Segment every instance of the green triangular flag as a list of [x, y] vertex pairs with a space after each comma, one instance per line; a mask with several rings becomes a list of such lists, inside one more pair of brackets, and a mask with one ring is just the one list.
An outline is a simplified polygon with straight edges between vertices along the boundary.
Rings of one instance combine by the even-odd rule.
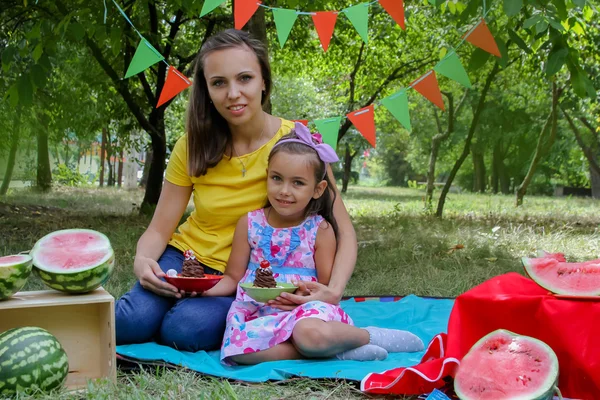
[[408, 101], [407, 95], [404, 89], [381, 100], [382, 105], [384, 105], [399, 122], [410, 132], [411, 128]]
[[164, 59], [164, 58], [146, 39], [142, 39], [138, 46], [125, 75], [124, 80], [143, 71], [152, 65]]
[[273, 11], [274, 19], [276, 26], [280, 46], [282, 49], [287, 39], [290, 32], [298, 15], [295, 10], [287, 9], [275, 8], [271, 11]]
[[226, 0], [206, 0], [204, 3], [200, 13], [200, 17], [202, 17], [207, 14], [214, 10], [217, 7], [225, 1]]
[[453, 51], [452, 51], [445, 57], [434, 67], [434, 71], [449, 78], [458, 82], [464, 86], [468, 88], [472, 87], [469, 77], [462, 64], [457, 54]]
[[316, 126], [317, 130], [322, 136], [323, 142], [330, 145], [335, 150], [337, 146], [339, 128], [342, 117], [340, 116], [326, 119], [316, 120], [314, 122]]
[[362, 3], [343, 10], [365, 43], [368, 43], [368, 21], [369, 3]]

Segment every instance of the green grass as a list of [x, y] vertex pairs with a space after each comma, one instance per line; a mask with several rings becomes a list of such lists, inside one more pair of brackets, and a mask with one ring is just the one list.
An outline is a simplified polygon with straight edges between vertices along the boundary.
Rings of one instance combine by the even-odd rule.
[[[469, 194], [449, 194], [444, 219], [440, 220], [423, 211], [423, 192], [413, 189], [351, 187], [344, 198], [355, 225], [359, 242], [359, 255], [354, 275], [347, 286], [346, 295], [399, 295], [412, 293], [433, 296], [455, 296], [494, 276], [513, 271], [523, 273], [520, 258], [533, 255], [541, 249], [553, 252], [564, 252], [570, 261], [579, 261], [600, 257], [599, 239], [600, 203], [590, 199], [538, 197], [526, 197], [524, 206], [515, 209], [513, 196]], [[27, 191], [14, 191], [0, 201], [0, 254], [11, 254], [30, 249], [39, 237], [54, 230], [78, 227], [96, 229], [107, 234], [116, 250], [116, 272], [105, 287], [118, 299], [135, 281], [131, 267], [137, 240], [149, 222], [149, 218], [135, 214], [143, 195], [141, 191], [130, 192], [105, 189], [62, 189], [43, 196]], [[62, 394], [60, 398], [110, 399], [115, 398], [243, 398], [330, 399], [363, 398], [354, 385], [340, 381], [320, 381], [297, 379], [284, 383], [249, 385], [206, 377], [183, 371], [151, 370], [133, 374], [120, 374], [117, 386], [107, 382], [91, 382], [85, 394]], [[29, 290], [44, 288], [36, 276], [25, 287]], [[453, 250], [458, 244], [464, 248]]]

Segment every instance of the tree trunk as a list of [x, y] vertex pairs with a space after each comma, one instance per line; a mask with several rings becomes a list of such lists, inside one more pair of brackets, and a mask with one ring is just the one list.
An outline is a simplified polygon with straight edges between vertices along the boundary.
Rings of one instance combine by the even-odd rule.
[[11, 136], [11, 142], [9, 156], [7, 163], [3, 181], [0, 190], [0, 195], [5, 195], [7, 192], [10, 185], [11, 180], [16, 158], [20, 136], [20, 112], [16, 111], [13, 117], [13, 128]]
[[67, 138], [65, 145], [65, 151], [64, 162], [65, 166], [69, 167], [70, 154], [69, 143]]
[[114, 161], [112, 143], [112, 138], [110, 133], [107, 129], [106, 134], [105, 150], [106, 154], [106, 163], [108, 167], [107, 180], [107, 187], [114, 187]]
[[[557, 110], [559, 93], [555, 82], [552, 83], [552, 102], [551, 111], [540, 133], [533, 158], [528, 171], [522, 183], [517, 187], [516, 194], [516, 202], [515, 204], [517, 207], [522, 205], [524, 196], [538, 166], [543, 156], [549, 151], [553, 144], [556, 137], [558, 109]], [[550, 130], [550, 134], [547, 140], [545, 140], [547, 130]]]
[[441, 145], [442, 141], [440, 135], [435, 135], [432, 139], [430, 156], [429, 161], [427, 177], [427, 182], [425, 200], [425, 208], [430, 210], [431, 206], [433, 197], [435, 177], [435, 167], [438, 155], [439, 149]]
[[151, 113], [149, 121], [159, 134], [158, 136], [153, 136], [151, 141], [152, 149], [152, 155], [148, 175], [148, 179], [144, 198], [139, 212], [146, 215], [152, 214], [158, 202], [162, 188], [164, 169], [165, 169], [166, 149], [166, 138], [164, 122], [164, 109], [156, 109]]
[[152, 161], [153, 157], [152, 150], [148, 149], [145, 154], [145, 159], [142, 174], [142, 176], [140, 180], [140, 186], [144, 188], [146, 188], [148, 184], [149, 174], [150, 168]]
[[43, 125], [38, 129], [37, 136], [37, 188], [45, 193], [51, 189], [52, 179], [49, 154], [48, 137], [47, 126]]
[[510, 193], [510, 183], [507, 175], [506, 168], [504, 161], [504, 156], [503, 151], [502, 140], [499, 140], [494, 147], [493, 151], [492, 160], [492, 167], [491, 184], [493, 193], [496, 194], [500, 191], [501, 193], [506, 194]]
[[346, 193], [349, 183], [351, 176], [352, 166], [352, 162], [354, 158], [358, 153], [358, 151], [351, 152], [350, 147], [346, 144], [344, 159], [344, 167], [342, 183], [342, 193]]
[[102, 131], [101, 147], [100, 154], [100, 170], [99, 185], [101, 188], [104, 184], [104, 172], [106, 148], [107, 128], [103, 126]]
[[476, 192], [484, 193], [486, 188], [486, 171], [484, 157], [483, 153], [481, 153], [473, 149], [472, 149], [471, 153], [473, 161], [474, 173], [473, 187], [473, 191]]
[[[600, 176], [600, 168], [595, 154], [591, 147], [586, 145], [578, 129], [575, 125], [572, 119], [568, 113], [562, 108], [561, 108], [566, 119], [571, 129], [574, 133], [576, 140], [581, 148], [589, 164], [590, 170], [595, 171], [595, 175]], [[595, 134], [595, 132], [592, 128], [592, 134]]]
[[456, 174], [470, 153], [471, 143], [474, 134], [480, 117], [484, 107], [486, 97], [493, 80], [499, 71], [499, 64], [496, 63], [487, 78], [471, 123], [462, 153], [458, 160], [456, 161], [444, 186], [441, 192], [436, 213], [437, 217], [441, 218], [443, 214], [443, 210], [446, 198]]
[[600, 174], [594, 169], [590, 166], [589, 170], [590, 172], [590, 181], [592, 193], [592, 198], [596, 199], [600, 199]]
[[118, 165], [118, 174], [117, 185], [120, 189], [122, 185], [123, 169], [123, 158], [124, 152], [122, 148], [121, 148], [119, 156]]

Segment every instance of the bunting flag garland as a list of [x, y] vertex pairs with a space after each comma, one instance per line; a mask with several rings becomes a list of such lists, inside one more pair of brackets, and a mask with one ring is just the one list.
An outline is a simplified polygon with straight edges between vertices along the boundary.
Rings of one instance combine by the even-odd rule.
[[202, 17], [207, 14], [214, 10], [214, 9], [226, 1], [224, 0], [205, 0], [205, 1], [202, 8], [200, 13], [200, 17]]
[[411, 87], [416, 90], [420, 93], [426, 98], [441, 109], [445, 110], [443, 101], [436, 77], [435, 72], [432, 70], [414, 82]]
[[376, 147], [376, 132], [374, 120], [374, 105], [373, 104], [347, 114], [347, 116], [352, 123], [368, 142], [374, 147]]
[[339, 129], [342, 117], [341, 116], [337, 117], [331, 118], [326, 119], [314, 120], [317, 130], [322, 136], [323, 142], [332, 146], [334, 150], [337, 148], [337, 145]]
[[235, 29], [241, 30], [246, 24], [258, 9], [260, 2], [256, 0], [234, 0], [234, 25]]
[[404, 30], [406, 29], [405, 25], [405, 21], [404, 8], [403, 0], [379, 0], [380, 5], [382, 6], [400, 27]]
[[[358, 110], [348, 113], [346, 116], [366, 140], [374, 147], [376, 146], [376, 130], [374, 118], [374, 108], [377, 103], [383, 105], [410, 133], [411, 129], [407, 91], [412, 88], [441, 109], [446, 110], [438, 83], [436, 73], [453, 80], [468, 88], [472, 87], [469, 77], [455, 49], [450, 49], [447, 55], [429, 71], [407, 87], [401, 89], [395, 93]], [[378, 2], [392, 17], [401, 28], [405, 29], [403, 0], [378, 0], [349, 7], [340, 11], [304, 12], [279, 8], [266, 7], [256, 0], [233, 0], [235, 4], [235, 27], [239, 29], [245, 25], [259, 7], [264, 7], [272, 10], [274, 16], [280, 47], [284, 46], [299, 14], [311, 15], [323, 49], [327, 52], [339, 13], [345, 13], [365, 43], [368, 43], [368, 14], [370, 4]], [[169, 65], [162, 55], [140, 33], [116, 1], [112, 0], [119, 11], [132, 28], [140, 37], [140, 42], [124, 76], [125, 79], [140, 73], [161, 60], [169, 67], [163, 88], [156, 105], [157, 108], [169, 101], [192, 84], [188, 78], [175, 68]], [[479, 20], [476, 25], [463, 36], [463, 40], [496, 56], [501, 57], [497, 44], [484, 19], [488, 13], [484, 12], [484, 17]], [[336, 149], [339, 129], [343, 115], [313, 121], [326, 142]], [[202, 8], [201, 15], [205, 15], [220, 5], [226, 0], [206, 0]], [[310, 120], [302, 119], [297, 121], [307, 125]]]
[[368, 43], [368, 21], [369, 3], [362, 3], [348, 8], [347, 7], [344, 11], [348, 18], [351, 22], [365, 43]]
[[446, 56], [443, 60], [438, 63], [439, 64], [434, 67], [434, 71], [451, 79], [455, 81], [468, 88], [472, 87], [469, 77], [459, 58], [457, 54], [452, 50]]
[[165, 59], [146, 39], [142, 39], [139, 44], [124, 77], [126, 79], [143, 71], [158, 62]]
[[167, 76], [157, 103], [156, 108], [160, 107], [163, 104], [171, 99], [191, 85], [191, 81], [175, 68], [173, 66], [169, 66]]
[[273, 9], [273, 14], [277, 31], [279, 43], [282, 49], [290, 33], [296, 19], [298, 15], [295, 10], [285, 9], [277, 8], [279, 9]]
[[[354, 5], [339, 11], [314, 11], [308, 12], [271, 7], [264, 5], [259, 1], [247, 0], [234, 0], [234, 20], [236, 29], [241, 29], [253, 15], [259, 7], [263, 7], [272, 11], [274, 16], [278, 36], [287, 39], [290, 29], [289, 24], [293, 25], [292, 21], [291, 14], [285, 17], [286, 23], [278, 23], [277, 19], [282, 19], [280, 10], [293, 11], [296, 15], [310, 15], [312, 18], [324, 51], [326, 51], [331, 38], [337, 17], [341, 13], [345, 13], [348, 18], [359, 34], [362, 39], [367, 43], [368, 37], [369, 5], [379, 2], [382, 7], [402, 29], [406, 29], [405, 22], [404, 4], [403, 0], [375, 0]], [[201, 17], [224, 2], [224, 0], [205, 0], [202, 10]]]
[[467, 33], [463, 38], [475, 46], [480, 48], [485, 51], [500, 58], [501, 56], [500, 52], [494, 38], [491, 33], [484, 19], [481, 19], [474, 29]]
[[317, 12], [311, 16], [312, 18], [323, 49], [326, 52], [329, 46], [330, 41], [333, 34], [334, 29], [337, 19], [337, 13], [333, 12], [328, 12], [325, 11], [321, 12]]
[[402, 90], [381, 100], [382, 105], [386, 107], [395, 118], [410, 132], [412, 130], [410, 121], [408, 99], [407, 95], [406, 90]]

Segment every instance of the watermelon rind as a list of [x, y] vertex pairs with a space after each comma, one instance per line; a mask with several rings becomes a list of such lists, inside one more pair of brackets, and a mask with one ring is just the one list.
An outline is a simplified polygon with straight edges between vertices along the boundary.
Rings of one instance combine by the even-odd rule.
[[62, 388], [68, 375], [69, 367], [67, 354], [56, 337], [44, 329], [37, 327], [21, 327], [11, 329], [0, 334], [0, 397], [12, 396], [18, 393], [32, 393], [41, 391], [47, 393]]
[[0, 257], [0, 300], [7, 299], [22, 289], [26, 283], [32, 271], [32, 257], [28, 255], [12, 255], [8, 256]]
[[[39, 239], [30, 253], [32, 255], [34, 268], [35, 272], [48, 287], [60, 291], [73, 294], [87, 293], [103, 285], [110, 277], [114, 268], [115, 256], [109, 240], [104, 234], [93, 230], [83, 229], [67, 229], [53, 232]], [[73, 269], [61, 269], [53, 268], [45, 264], [43, 254], [48, 251], [47, 244], [51, 239], [66, 234], [79, 234], [86, 233], [101, 239], [97, 246], [87, 249], [90, 251], [101, 251], [106, 253], [101, 259], [90, 265]], [[59, 249], [67, 254], [70, 249], [67, 247]], [[82, 250], [78, 248], [71, 249], [75, 253]]]
[[[555, 283], [550, 281], [544, 277], [540, 276], [535, 269], [535, 267], [532, 262], [541, 258], [546, 260], [550, 260], [549, 262], [555, 261], [557, 266], [560, 264], [569, 265], [569, 263], [560, 260], [554, 257], [549, 257], [546, 256], [538, 258], [532, 258], [522, 257], [521, 261], [528, 276], [543, 288], [555, 294], [577, 296], [600, 296], [600, 286], [588, 290], [580, 289], [573, 287], [569, 288], [561, 287]], [[600, 265], [595, 267], [600, 274]], [[589, 274], [591, 280], [595, 274]], [[584, 273], [582, 271], [582, 278], [585, 279]], [[554, 266], [548, 266], [545, 268], [554, 268]], [[600, 260], [595, 260], [599, 265]], [[560, 279], [558, 275], [556, 279]]]
[[[547, 354], [549, 363], [548, 372], [546, 379], [538, 383], [538, 388], [532, 393], [520, 396], [511, 395], [510, 400], [550, 400], [554, 398], [554, 393], [558, 391], [557, 385], [558, 383], [559, 365], [557, 356], [550, 346], [538, 339], [528, 336], [520, 335], [504, 329], [499, 329], [486, 335], [474, 344], [462, 360], [454, 380], [454, 389], [458, 399], [465, 400], [499, 399], [507, 398], [502, 396], [498, 397], [489, 392], [485, 394], [470, 390], [473, 387], [468, 385], [473, 383], [472, 379], [469, 383], [468, 378], [479, 377], [475, 379], [482, 379], [478, 382], [478, 390], [491, 383], [486, 379], [480, 377], [482, 371], [467, 371], [470, 357], [475, 357], [484, 351], [483, 347], [487, 342], [498, 338], [509, 337], [513, 340], [522, 343], [529, 343], [539, 347], [543, 352]], [[494, 371], [496, 377], [492, 383], [494, 386], [498, 386], [502, 380], [500, 378], [502, 374], [507, 372], [499, 368]], [[514, 363], [510, 372], [514, 374], [522, 372], [516, 371], [517, 363]], [[532, 373], [532, 371], [523, 371], [523, 375], [528, 373]], [[523, 356], [527, 356], [526, 351]], [[467, 383], [462, 382], [467, 379]]]

